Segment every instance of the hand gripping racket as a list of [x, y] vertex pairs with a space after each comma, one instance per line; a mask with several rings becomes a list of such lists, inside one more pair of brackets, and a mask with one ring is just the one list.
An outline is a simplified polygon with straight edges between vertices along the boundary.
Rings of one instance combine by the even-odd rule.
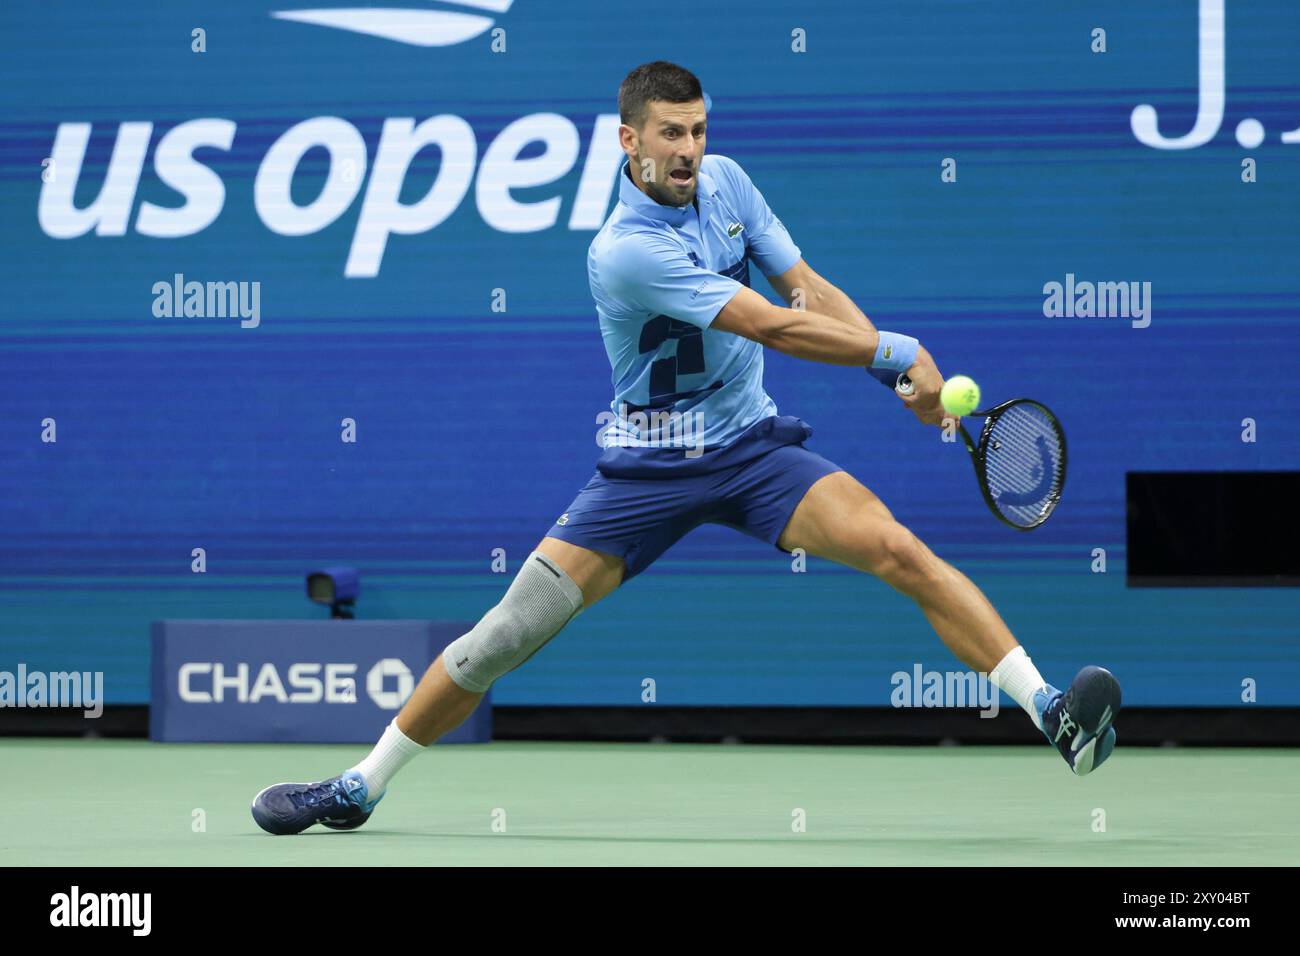
[[[977, 445], [971, 438], [964, 425], [959, 422], [958, 429], [973, 463], [981, 493], [988, 507], [998, 519], [1016, 529], [1026, 531], [1039, 527], [1049, 518], [1059, 501], [1065, 483], [1067, 459], [1066, 439], [1060, 422], [1048, 408], [1037, 401], [1022, 398], [1008, 401], [984, 411], [973, 411], [972, 415], [986, 418]], [[901, 395], [910, 395], [915, 388], [905, 373], [898, 376], [897, 389]]]

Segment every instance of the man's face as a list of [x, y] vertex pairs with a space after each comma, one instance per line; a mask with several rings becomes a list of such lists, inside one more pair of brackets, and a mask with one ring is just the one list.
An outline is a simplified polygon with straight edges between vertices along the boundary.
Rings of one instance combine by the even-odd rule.
[[671, 206], [683, 206], [692, 202], [696, 194], [700, 166], [705, 150], [706, 116], [704, 103], [701, 99], [685, 103], [651, 101], [645, 126], [639, 132], [627, 125], [621, 127], [622, 144], [630, 160], [632, 177], [641, 189], [658, 203]]

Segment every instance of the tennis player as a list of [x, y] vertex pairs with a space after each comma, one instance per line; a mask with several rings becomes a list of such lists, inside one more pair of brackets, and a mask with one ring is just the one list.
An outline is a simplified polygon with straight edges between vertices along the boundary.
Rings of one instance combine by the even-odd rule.
[[[705, 154], [707, 115], [701, 85], [692, 72], [660, 60], [634, 69], [621, 84], [619, 137], [627, 158], [618, 175], [619, 201], [588, 249], [588, 275], [614, 382], [613, 416], [596, 472], [530, 554], [500, 602], [437, 658], [370, 754], [352, 769], [321, 782], [277, 784], [256, 794], [251, 811], [259, 826], [274, 834], [293, 834], [317, 823], [342, 831], [363, 825], [401, 767], [467, 718], [496, 679], [527, 661], [579, 613], [640, 573], [690, 530], [705, 522], [726, 525], [789, 552], [797, 548], [874, 575], [914, 600], [952, 654], [1014, 698], [1078, 776], [1104, 763], [1115, 746], [1114, 719], [1122, 701], [1117, 680], [1101, 667], [1085, 667], [1064, 692], [1048, 684], [980, 590], [897, 521], [880, 499], [846, 472], [803, 445], [813, 430], [798, 418], [781, 415], [763, 387], [764, 348], [831, 365], [866, 368], [892, 388], [905, 371], [916, 389], [900, 399], [924, 425], [942, 424], [941, 375], [931, 355], [911, 336], [877, 329], [842, 291], [814, 271], [743, 169], [732, 158]], [[755, 264], [788, 307], [777, 307], [750, 287], [749, 262]]]

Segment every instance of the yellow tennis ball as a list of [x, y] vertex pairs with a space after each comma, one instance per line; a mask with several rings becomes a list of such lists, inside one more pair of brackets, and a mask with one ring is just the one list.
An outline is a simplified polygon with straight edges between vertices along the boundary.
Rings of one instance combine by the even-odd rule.
[[941, 391], [940, 398], [943, 408], [950, 414], [958, 417], [968, 415], [977, 409], [980, 401], [980, 391], [978, 386], [970, 377], [958, 375], [947, 379]]

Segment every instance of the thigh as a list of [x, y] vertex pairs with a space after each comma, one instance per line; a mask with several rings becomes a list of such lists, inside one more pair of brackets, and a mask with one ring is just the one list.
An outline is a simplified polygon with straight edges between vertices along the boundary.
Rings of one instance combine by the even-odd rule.
[[582, 590], [584, 608], [591, 606], [607, 595], [621, 583], [625, 570], [625, 561], [616, 555], [592, 550], [560, 539], [548, 536], [543, 538], [536, 548], [557, 563]]
[[891, 536], [899, 527], [889, 510], [877, 496], [846, 472], [841, 471], [826, 476], [814, 484], [799, 503], [779, 539], [778, 546], [787, 551], [800, 548], [811, 554], [864, 570], [874, 569], [891, 543]]
[[777, 547], [785, 547], [779, 542], [783, 532], [811, 489], [837, 473], [843, 474], [839, 466], [797, 443], [778, 448], [749, 463], [719, 475], [715, 493], [719, 506], [710, 520], [734, 528]]

